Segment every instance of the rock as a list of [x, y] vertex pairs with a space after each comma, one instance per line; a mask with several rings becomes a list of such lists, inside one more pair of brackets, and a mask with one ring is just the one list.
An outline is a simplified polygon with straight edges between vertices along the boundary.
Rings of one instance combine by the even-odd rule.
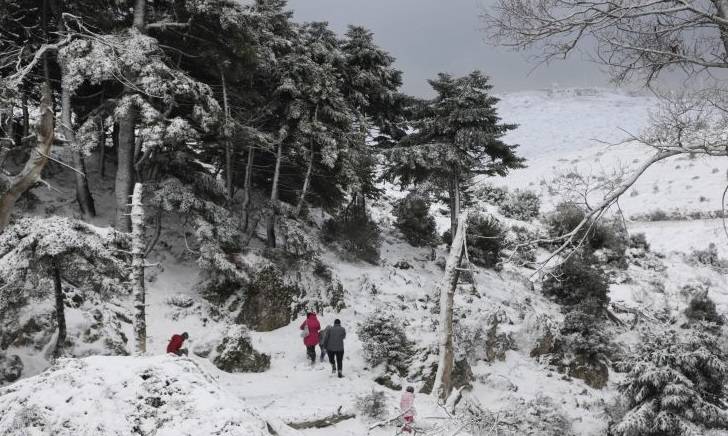
[[577, 378], [584, 380], [586, 384], [596, 389], [600, 389], [606, 386], [609, 378], [609, 371], [607, 365], [600, 361], [596, 361], [588, 359], [582, 356], [577, 356], [568, 366], [568, 375]]
[[530, 357], [534, 358], [553, 353], [556, 347], [556, 341], [554, 336], [550, 329], [547, 329], [544, 334], [541, 338], [537, 339], [535, 347], [530, 351]]
[[458, 388], [464, 387], [467, 389], [472, 389], [472, 383], [475, 379], [470, 365], [466, 359], [456, 360], [453, 369], [452, 376], [453, 388], [457, 389]]
[[297, 288], [285, 284], [278, 269], [273, 266], [267, 266], [255, 275], [255, 279], [247, 288], [243, 306], [237, 317], [236, 322], [246, 325], [253, 330], [265, 332], [274, 330], [288, 325], [293, 317], [293, 302], [297, 299], [299, 292]]
[[211, 342], [203, 342], [195, 345], [192, 349], [192, 353], [197, 356], [203, 358], [207, 358], [211, 354], [214, 347]]
[[401, 260], [399, 261], [393, 265], [396, 268], [404, 270], [407, 270], [412, 268], [412, 265], [405, 260]]
[[480, 378], [481, 383], [495, 390], [503, 391], [518, 392], [518, 387], [506, 377], [501, 375], [495, 374], [486, 374], [484, 377]]
[[501, 361], [505, 361], [507, 351], [517, 349], [515, 342], [509, 333], [497, 333], [498, 323], [494, 322], [488, 330], [486, 335], [485, 346], [486, 359], [490, 362], [497, 360]]
[[224, 371], [233, 373], [246, 372], [262, 372], [270, 368], [270, 356], [257, 352], [252, 346], [248, 332], [244, 326], [238, 325], [233, 325], [228, 330], [221, 343], [216, 350], [218, 354], [212, 362], [219, 368]]
[[5, 356], [0, 354], [0, 385], [14, 382], [19, 379], [24, 368], [22, 361], [19, 356], [15, 355]]
[[387, 374], [387, 375], [380, 376], [374, 379], [374, 382], [378, 384], [386, 387], [393, 390], [398, 391], [402, 391], [402, 385], [397, 383], [392, 380], [391, 376]]
[[177, 294], [167, 298], [166, 303], [171, 306], [182, 308], [188, 308], [194, 305], [194, 300], [190, 297], [186, 295], [181, 294]]

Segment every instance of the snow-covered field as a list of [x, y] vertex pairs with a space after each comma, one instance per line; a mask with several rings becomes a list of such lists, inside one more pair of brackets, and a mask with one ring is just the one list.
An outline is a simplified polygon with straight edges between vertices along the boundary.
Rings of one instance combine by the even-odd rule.
[[[394, 425], [369, 431], [372, 421], [357, 414], [356, 398], [375, 389], [385, 391], [390, 416], [396, 416], [399, 394], [373, 382], [379, 371], [366, 365], [355, 329], [370, 313], [387, 310], [407, 325], [407, 334], [420, 345], [435, 344], [436, 329], [428, 300], [442, 271], [428, 259], [430, 250], [415, 249], [400, 240], [395, 232], [385, 230], [381, 265], [344, 261], [330, 250], [321, 255], [345, 289], [346, 308], [340, 313], [321, 313], [322, 323], [329, 324], [339, 317], [348, 331], [343, 380], [333, 377], [327, 363], [308, 365], [298, 329], [300, 318], [283, 328], [267, 333], [251, 332], [254, 348], [271, 356], [271, 369], [259, 374], [224, 374], [203, 358], [176, 359], [161, 355], [171, 334], [188, 330], [192, 349], [220, 336], [225, 324], [209, 320], [196, 311], [185, 311], [168, 304], [169, 299], [181, 295], [203, 304], [193, 285], [197, 282], [198, 267], [182, 256], [159, 253], [148, 290], [148, 357], [100, 357], [63, 361], [55, 369], [0, 389], [0, 409], [11, 414], [0, 414], [0, 434], [48, 434], [40, 430], [14, 428], [18, 413], [33, 413], [54, 428], [63, 428], [65, 420], [76, 424], [66, 434], [126, 434], [120, 421], [134, 418], [147, 434], [215, 434], [246, 435], [267, 434], [265, 422], [301, 423], [339, 414], [359, 415], [330, 427], [305, 429], [289, 434], [318, 435], [395, 435]], [[591, 389], [582, 380], [565, 378], [529, 355], [540, 333], [540, 318], [560, 319], [559, 307], [545, 300], [527, 279], [528, 271], [507, 268], [501, 273], [479, 269], [472, 294], [456, 296], [457, 313], [472, 322], [485, 323], [497, 316], [500, 320], [500, 329], [511, 334], [517, 346], [505, 353], [505, 361], [480, 362], [473, 367], [474, 383], [472, 396], [490, 411], [511, 410], [539, 419], [534, 403], [546, 401], [572, 423], [574, 435], [605, 435], [608, 418], [604, 407], [616, 394], [614, 378], [604, 390]], [[520, 92], [502, 97], [501, 118], [521, 125], [508, 139], [520, 144], [529, 166], [493, 183], [540, 192], [547, 210], [559, 200], [548, 190], [554, 176], [576, 170], [593, 176], [638, 164], [650, 152], [637, 144], [605, 145], [623, 140], [626, 131], [636, 133], [645, 126], [655, 99], [602, 90]], [[662, 270], [630, 266], [630, 279], [611, 287], [613, 303], [656, 312], [665, 308], [675, 311], [685, 307], [688, 296], [680, 293], [685, 284], [704, 283], [721, 311], [728, 311], [728, 283], [723, 272], [687, 265], [683, 254], [707, 247], [712, 241], [723, 255], [728, 255], [728, 243], [720, 219], [654, 222], [629, 221], [630, 232], [644, 232], [654, 251], [664, 255]], [[620, 203], [627, 218], [656, 210], [711, 211], [720, 209], [728, 161], [719, 158], [693, 159], [670, 159], [649, 170]], [[429, 395], [417, 394], [418, 424], [429, 434], [449, 434], [442, 425], [444, 412]], [[391, 220], [387, 198], [373, 206], [379, 220]], [[141, 397], [169, 397], [155, 412]], [[393, 265], [404, 259], [412, 268], [400, 269]], [[661, 281], [664, 288], [652, 290], [650, 283]], [[153, 374], [153, 385], [139, 375]], [[160, 395], [149, 390], [165, 384]], [[96, 224], [105, 226], [103, 214]], [[42, 368], [30, 368], [31, 375]]]

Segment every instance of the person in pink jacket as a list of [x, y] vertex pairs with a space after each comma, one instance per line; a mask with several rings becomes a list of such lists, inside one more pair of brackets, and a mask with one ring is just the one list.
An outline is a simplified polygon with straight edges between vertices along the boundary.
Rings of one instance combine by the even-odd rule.
[[402, 416], [404, 421], [404, 426], [401, 431], [409, 433], [412, 432], [412, 424], [414, 420], [416, 413], [414, 405], [414, 389], [412, 386], [408, 386], [405, 392], [402, 393], [400, 404], [400, 408], [402, 412]]
[[308, 334], [304, 334], [304, 345], [306, 346], [308, 358], [311, 360], [311, 364], [314, 365], [316, 361], [316, 347], [319, 343], [319, 337], [320, 323], [317, 318], [315, 313], [309, 312], [306, 319], [299, 328]]

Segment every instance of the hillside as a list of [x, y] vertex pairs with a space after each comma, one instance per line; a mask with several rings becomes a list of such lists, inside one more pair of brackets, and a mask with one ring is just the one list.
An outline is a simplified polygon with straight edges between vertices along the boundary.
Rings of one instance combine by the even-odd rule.
[[[379, 261], [376, 265], [351, 258], [340, 246], [322, 241], [320, 235], [326, 212], [313, 208], [301, 229], [317, 250], [313, 260], [290, 262], [287, 257], [266, 255], [259, 240], [240, 259], [259, 278], [271, 264], [281, 270], [279, 288], [306, 290], [306, 298], [296, 295], [284, 303], [295, 307], [285, 325], [239, 331], [232, 326], [250, 321], [235, 294], [212, 300], [201, 285], [206, 277], [188, 243], [182, 216], [173, 216], [148, 261], [147, 278], [148, 356], [64, 359], [51, 366], [52, 322], [42, 325], [27, 341], [2, 350], [4, 354], [21, 356], [24, 378], [0, 389], [0, 423], [0, 434], [22, 435], [31, 423], [39, 434], [93, 434], [191, 434], [392, 435], [396, 430], [394, 423], [371, 429], [372, 424], [397, 416], [400, 391], [406, 385], [416, 386], [417, 425], [424, 434], [487, 435], [486, 426], [497, 426], [504, 435], [602, 435], [612, 421], [622, 375], [610, 367], [602, 388], [570, 374], [550, 360], [544, 340], [557, 336], [565, 315], [560, 305], [541, 294], [541, 278], [530, 267], [507, 263], [502, 270], [474, 266], [472, 279], [461, 283], [455, 302], [457, 358], [464, 362], [462, 384], [470, 386], [468, 397], [451, 416], [429, 393], [420, 393], [430, 380], [437, 351], [437, 301], [433, 287], [441, 275], [447, 248], [443, 243], [433, 249], [412, 247], [393, 226], [392, 204], [406, 194], [387, 184], [384, 196], [368, 206], [382, 231]], [[563, 171], [609, 171], [623, 163], [633, 164], [646, 154], [631, 143], [608, 148], [593, 141], [617, 142], [620, 128], [636, 131], [645, 125], [652, 99], [601, 91], [519, 93], [502, 97], [502, 118], [521, 124], [507, 139], [520, 143], [529, 167], [489, 183], [537, 191], [547, 214], [561, 198], [548, 188], [556, 174]], [[629, 233], [645, 232], [650, 249], [629, 247], [624, 255], [626, 267], [604, 266], [610, 281], [610, 309], [618, 319], [605, 327], [615, 344], [615, 362], [631, 351], [642, 329], [664, 329], [684, 319], [683, 312], [695, 295], [705, 289], [722, 314], [728, 312], [728, 287], [723, 268], [694, 261], [693, 251], [714, 242], [721, 254], [726, 254], [720, 220], [653, 221], [629, 220]], [[628, 218], [660, 209], [693, 212], [719, 209], [726, 165], [713, 160], [668, 161], [646, 174], [621, 205]], [[76, 355], [120, 354], [108, 344], [120, 343], [124, 354], [133, 351], [129, 295], [103, 299], [102, 322], [82, 307], [68, 324]], [[367, 363], [358, 327], [379, 314], [399, 322], [416, 349], [403, 374]], [[305, 309], [317, 306], [322, 325], [340, 318], [347, 331], [343, 380], [330, 375], [328, 363], [308, 364], [299, 333]], [[214, 366], [222, 338], [240, 336], [257, 352], [270, 356], [270, 367], [259, 372], [227, 373]], [[111, 178], [101, 179], [93, 163], [89, 167], [99, 214], [92, 222], [103, 232], [113, 220]], [[76, 215], [70, 194], [62, 198], [42, 188], [33, 191], [42, 207], [27, 206], [28, 215]], [[498, 206], [476, 197], [473, 209], [490, 213], [510, 228], [522, 227], [537, 233], [548, 226], [545, 216], [525, 221], [503, 217]], [[162, 355], [171, 333], [189, 332], [190, 358], [178, 358]], [[384, 412], [373, 418], [362, 413], [362, 398], [374, 391], [384, 392]], [[59, 171], [48, 180], [65, 194], [73, 191], [72, 175]], [[431, 207], [441, 233], [449, 225], [441, 203]], [[21, 315], [24, 321], [50, 308], [36, 308]], [[282, 308], [276, 301], [257, 308], [271, 311]], [[102, 331], [90, 342], [88, 330]], [[541, 258], [548, 252], [542, 246], [536, 254]], [[336, 423], [313, 424], [333, 418]], [[262, 224], [257, 237], [265, 237]]]

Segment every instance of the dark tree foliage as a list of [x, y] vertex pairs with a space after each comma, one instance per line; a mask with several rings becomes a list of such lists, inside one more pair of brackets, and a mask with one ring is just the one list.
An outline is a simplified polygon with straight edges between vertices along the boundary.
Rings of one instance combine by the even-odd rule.
[[581, 303], [587, 303], [596, 308], [605, 309], [609, 301], [608, 292], [608, 282], [604, 272], [593, 264], [594, 260], [588, 253], [575, 253], [555, 271], [553, 275], [544, 281], [543, 286], [544, 295], [565, 306], [574, 306]]
[[401, 231], [407, 241], [414, 246], [423, 246], [431, 244], [436, 240], [436, 226], [434, 217], [430, 215], [430, 202], [426, 197], [414, 193], [410, 193], [403, 199], [399, 201], [394, 209], [394, 214], [396, 218], [395, 226]]

